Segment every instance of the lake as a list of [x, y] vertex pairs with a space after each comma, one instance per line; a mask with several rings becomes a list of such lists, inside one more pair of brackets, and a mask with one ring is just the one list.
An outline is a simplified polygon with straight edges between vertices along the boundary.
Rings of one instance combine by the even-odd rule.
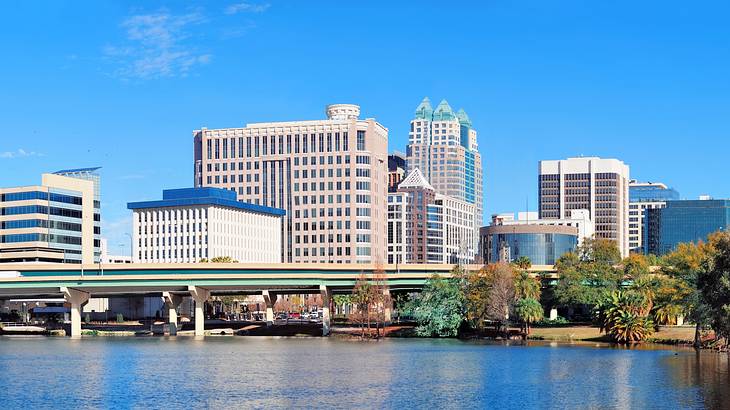
[[396, 339], [364, 342], [331, 338], [209, 337], [198, 339], [190, 337], [167, 338], [97, 337], [78, 339], [44, 337], [0, 337], [0, 408], [297, 408], [308, 407], [341, 408], [615, 408], [621, 409], [730, 408], [730, 379], [727, 354], [651, 348], [627, 349], [602, 345], [533, 343], [517, 345], [452, 340]]

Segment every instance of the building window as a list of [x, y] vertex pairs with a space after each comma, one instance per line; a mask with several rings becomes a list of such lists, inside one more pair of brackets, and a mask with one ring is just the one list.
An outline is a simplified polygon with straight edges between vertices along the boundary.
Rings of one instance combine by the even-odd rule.
[[357, 133], [357, 151], [361, 151], [365, 150], [365, 131], [363, 130], [358, 130]]

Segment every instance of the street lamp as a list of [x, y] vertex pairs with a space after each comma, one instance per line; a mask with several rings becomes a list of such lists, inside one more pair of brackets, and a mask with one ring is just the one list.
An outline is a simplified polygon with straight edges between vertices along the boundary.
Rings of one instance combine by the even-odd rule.
[[130, 262], [133, 262], [133, 238], [131, 234], [126, 232], [124, 234], [129, 237], [130, 241]]

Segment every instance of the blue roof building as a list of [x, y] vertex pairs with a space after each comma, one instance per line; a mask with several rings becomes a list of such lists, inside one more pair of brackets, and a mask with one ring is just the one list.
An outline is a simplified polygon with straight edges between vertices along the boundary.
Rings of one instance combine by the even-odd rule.
[[131, 202], [126, 206], [133, 211], [133, 261], [144, 263], [193, 263], [220, 257], [229, 257], [234, 261], [244, 263], [281, 263], [284, 252], [282, 245], [282, 218], [287, 213], [280, 209], [237, 201], [235, 191], [209, 187], [164, 190], [162, 200]]

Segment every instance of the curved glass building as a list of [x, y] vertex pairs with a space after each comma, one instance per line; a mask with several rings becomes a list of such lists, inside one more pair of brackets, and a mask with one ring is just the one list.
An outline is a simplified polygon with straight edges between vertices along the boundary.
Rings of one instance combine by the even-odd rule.
[[578, 243], [578, 229], [572, 226], [548, 225], [494, 225], [481, 228], [481, 242], [486, 245], [487, 263], [506, 262], [512, 262], [523, 256], [528, 257], [533, 265], [554, 265], [557, 259], [565, 253], [575, 250]]

